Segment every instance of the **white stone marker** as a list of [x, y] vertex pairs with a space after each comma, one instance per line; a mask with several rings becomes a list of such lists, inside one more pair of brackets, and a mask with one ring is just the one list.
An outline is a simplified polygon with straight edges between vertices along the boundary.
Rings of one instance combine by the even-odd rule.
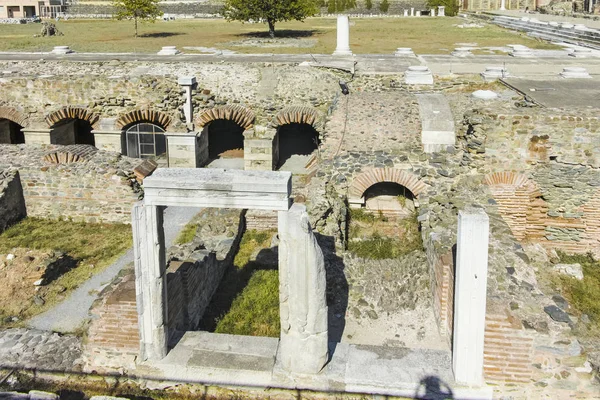
[[196, 78], [193, 76], [183, 76], [178, 78], [178, 84], [184, 88], [185, 92], [186, 102], [183, 107], [184, 114], [185, 118], [187, 124], [191, 124], [193, 121], [193, 108], [191, 92], [193, 87], [196, 83]]
[[430, 12], [430, 16], [434, 17], [436, 16], [436, 12], [435, 8], [431, 8]]
[[514, 45], [513, 47], [513, 51], [508, 54], [511, 56], [521, 58], [525, 58], [532, 57], [533, 55], [530, 48], [520, 45]]
[[487, 82], [492, 81], [510, 76], [509, 72], [503, 67], [501, 66], [488, 66], [483, 73], [481, 73], [482, 78]]
[[336, 49], [333, 54], [335, 56], [351, 56], [352, 52], [349, 45], [349, 19], [347, 15], [338, 15], [337, 20], [337, 45]]
[[492, 100], [498, 98], [498, 94], [490, 90], [478, 90], [472, 93], [473, 98], [484, 100]]
[[420, 17], [421, 16], [421, 12], [422, 11], [418, 10], [416, 12], [416, 17]]
[[505, 1], [506, 0], [501, 0], [501, 3], [500, 10], [506, 10]]
[[167, 56], [172, 55], [177, 55], [181, 53], [179, 50], [177, 50], [176, 46], [163, 46], [161, 50], [156, 54], [159, 55], [163, 55]]
[[470, 56], [472, 55], [471, 50], [471, 48], [467, 47], [458, 47], [460, 48], [455, 48], [455, 49], [451, 54], [452, 56], [457, 57], [465, 57]]
[[408, 10], [406, 9], [404, 9], [403, 12], [404, 17], [408, 17]]
[[555, 27], [559, 27], [560, 25], [559, 23], [555, 21], [551, 21], [550, 23], [549, 21], [549, 26]]
[[489, 218], [483, 209], [474, 208], [459, 211], [458, 222], [455, 288], [454, 313], [453, 356], [453, 367], [456, 383], [469, 386], [479, 386], [483, 384], [483, 365], [487, 286], [489, 231]]
[[401, 48], [397, 48], [396, 52], [394, 54], [395, 56], [400, 57], [415, 57], [415, 53], [413, 52], [412, 48], [400, 47]]
[[442, 16], [441, 17], [445, 16], [445, 6], [438, 6], [438, 16]]
[[411, 13], [411, 17], [414, 17], [415, 15], [415, 9], [413, 8], [410, 9]]
[[75, 52], [68, 47], [70, 46], [55, 46], [51, 52], [53, 54], [57, 54], [62, 55], [74, 53]]
[[427, 66], [410, 66], [405, 73], [405, 84], [426, 85], [433, 85], [433, 77], [432, 73]]
[[571, 78], [588, 79], [592, 78], [586, 69], [582, 67], [564, 67], [563, 70], [559, 75], [564, 78]]
[[582, 24], [575, 24], [574, 28], [575, 30], [586, 31], [587, 29], [586, 25]]
[[326, 275], [323, 254], [312, 232], [305, 205], [295, 204], [287, 211], [280, 211], [278, 217], [278, 226], [280, 238], [279, 249], [280, 304], [281, 333], [279, 355], [283, 368], [293, 373], [304, 374], [317, 374], [328, 361], [328, 309], [326, 299]]
[[561, 26], [561, 28], [566, 29], [573, 29], [575, 25], [570, 23], [562, 23]]
[[569, 57], [570, 56], [578, 58], [587, 58], [592, 56], [592, 50], [588, 48], [575, 48], [573, 52], [569, 53]]

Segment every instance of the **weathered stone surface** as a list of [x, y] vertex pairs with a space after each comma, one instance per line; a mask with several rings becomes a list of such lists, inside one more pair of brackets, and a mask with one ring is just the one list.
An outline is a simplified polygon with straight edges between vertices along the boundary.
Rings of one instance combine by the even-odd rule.
[[281, 338], [279, 355], [283, 368], [293, 373], [306, 374], [317, 374], [328, 360], [328, 339], [325, 266], [322, 252], [312, 232], [305, 205], [295, 204], [288, 211], [279, 212], [279, 232], [280, 236], [279, 253]]
[[559, 322], [570, 323], [571, 321], [569, 315], [558, 307], [554, 305], [552, 305], [544, 307], [544, 311], [555, 321]]
[[23, 218], [27, 215], [20, 176], [18, 171], [4, 171], [0, 170], [0, 233], [8, 227]]
[[577, 264], [555, 264], [554, 269], [560, 273], [567, 275], [579, 280], [582, 280], [584, 276], [583, 273], [581, 264], [575, 263]]

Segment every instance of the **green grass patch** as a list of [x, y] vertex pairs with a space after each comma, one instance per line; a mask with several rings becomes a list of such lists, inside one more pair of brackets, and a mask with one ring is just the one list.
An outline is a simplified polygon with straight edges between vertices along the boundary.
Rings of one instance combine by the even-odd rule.
[[[77, 52], [122, 52], [155, 53], [163, 46], [174, 45], [185, 52], [195, 53], [182, 48], [199, 46], [233, 50], [240, 53], [319, 54], [330, 54], [336, 49], [336, 19], [324, 17], [307, 18], [304, 22], [292, 21], [276, 23], [276, 35], [291, 40], [286, 46], [272, 47], [258, 43], [254, 39], [266, 36], [267, 28], [265, 24], [243, 24], [239, 22], [227, 22], [221, 19], [187, 19], [172, 21], [158, 21], [153, 24], [141, 24], [140, 37], [134, 38], [133, 21], [74, 19], [57, 21], [56, 26], [65, 35], [58, 37], [32, 37], [42, 29], [39, 24], [0, 25], [0, 51], [51, 51], [53, 46], [67, 45]], [[462, 29], [455, 26], [466, 21], [460, 18], [446, 17], [433, 20], [426, 18], [372, 18], [354, 19], [350, 37], [350, 46], [355, 54], [371, 53], [392, 54], [399, 45], [410, 47], [418, 54], [449, 54], [460, 42], [476, 42], [479, 47], [497, 47], [509, 44], [520, 44], [535, 49], [556, 49], [560, 47], [491, 24], [475, 29]], [[298, 40], [314, 40], [314, 47], [303, 47], [293, 44]], [[253, 44], [247, 44], [246, 39], [252, 39]]]
[[254, 255], [262, 249], [270, 249], [271, 239], [275, 231], [263, 231], [249, 230], [244, 233], [233, 264], [227, 271], [211, 301], [200, 324], [200, 329], [215, 332], [242, 335], [278, 337], [280, 332], [278, 274], [277, 265], [264, 265], [253, 259]]
[[277, 270], [256, 270], [253, 273], [247, 285], [235, 299], [229, 311], [217, 324], [215, 332], [242, 335], [261, 336], [278, 337], [280, 333], [279, 306], [279, 283]]
[[11, 299], [5, 299], [4, 304], [0, 304], [0, 326], [8, 326], [12, 324], [6, 321], [3, 314], [3, 310], [20, 310], [17, 316], [21, 321], [43, 312], [67, 296], [70, 292], [92, 276], [100, 272], [110, 265], [132, 245], [131, 225], [119, 224], [91, 223], [75, 222], [60, 220], [47, 220], [36, 218], [26, 218], [0, 234], [0, 252], [5, 254], [16, 248], [26, 248], [40, 250], [50, 250], [61, 251], [78, 261], [77, 267], [70, 270], [45, 286], [41, 286], [37, 294], [43, 298], [45, 304], [37, 305], [28, 298], [21, 298], [18, 294]]
[[595, 335], [600, 335], [600, 261], [596, 260], [590, 253], [586, 254], [577, 254], [569, 255], [559, 251], [560, 262], [569, 264], [576, 263], [581, 264], [584, 276], [583, 280], [578, 280], [572, 277], [563, 275], [556, 275], [553, 280], [559, 287], [561, 292], [570, 303], [579, 313], [588, 315], [590, 319], [590, 334]]
[[198, 226], [197, 222], [192, 221], [187, 223], [184, 227], [179, 233], [174, 242], [176, 244], [184, 244], [192, 242], [196, 234]]

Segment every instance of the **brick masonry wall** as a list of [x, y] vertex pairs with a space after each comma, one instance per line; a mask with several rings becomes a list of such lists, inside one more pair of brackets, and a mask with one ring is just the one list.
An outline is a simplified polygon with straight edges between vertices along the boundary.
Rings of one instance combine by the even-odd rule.
[[434, 235], [430, 235], [428, 240], [424, 241], [425, 250], [430, 268], [430, 286], [432, 294], [434, 312], [438, 326], [441, 335], [447, 338], [449, 344], [452, 342], [454, 295], [454, 261], [452, 251], [443, 250], [439, 243], [439, 239]]
[[530, 383], [532, 374], [533, 351], [534, 347], [532, 335], [523, 330], [520, 320], [512, 320], [508, 315], [492, 313], [488, 311], [486, 317], [484, 352], [484, 378], [487, 383], [510, 383], [517, 384]]
[[246, 225], [247, 229], [252, 230], [264, 231], [271, 230], [276, 230], [278, 227], [278, 217], [277, 212], [269, 211], [252, 210], [248, 210], [245, 217], [246, 219]]
[[0, 171], [0, 233], [10, 226], [26, 216], [27, 215], [19, 173], [16, 171]]
[[62, 218], [92, 222], [130, 223], [131, 206], [140, 198], [141, 190], [134, 179], [133, 168], [141, 161], [124, 157], [114, 153], [97, 151], [88, 161], [63, 164], [56, 164], [45, 161], [43, 156], [51, 149], [61, 148], [59, 146], [41, 147], [29, 145], [1, 145], [0, 150], [0, 169], [7, 168], [19, 171], [28, 216], [53, 219]]

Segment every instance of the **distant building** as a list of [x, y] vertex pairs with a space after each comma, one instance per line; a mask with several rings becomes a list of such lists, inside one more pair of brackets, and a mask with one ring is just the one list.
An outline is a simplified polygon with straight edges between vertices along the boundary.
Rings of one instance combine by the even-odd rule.
[[63, 0], [47, 0], [43, 1], [33, 0], [0, 0], [0, 18], [30, 18], [35, 16], [52, 18], [57, 16], [64, 11], [66, 2]]

